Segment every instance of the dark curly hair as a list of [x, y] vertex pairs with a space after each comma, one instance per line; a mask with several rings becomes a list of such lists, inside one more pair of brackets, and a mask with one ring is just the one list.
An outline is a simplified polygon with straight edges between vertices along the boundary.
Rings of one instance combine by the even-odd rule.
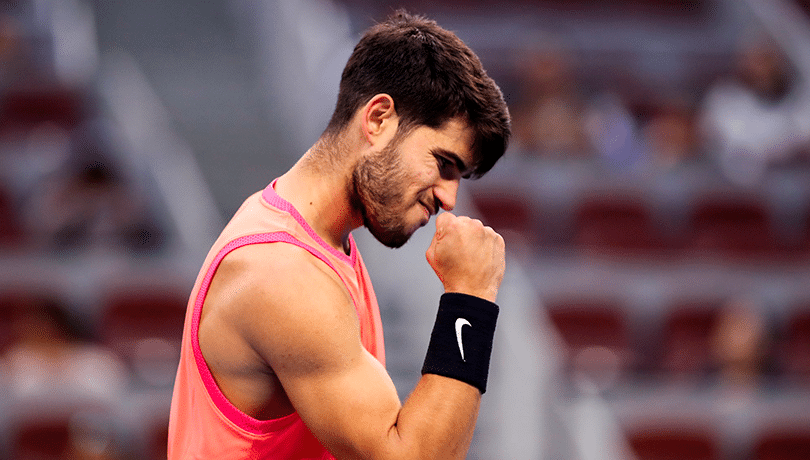
[[399, 10], [385, 21], [369, 28], [356, 46], [342, 74], [336, 108], [325, 131], [325, 135], [335, 135], [346, 127], [358, 109], [376, 94], [385, 93], [393, 98], [400, 121], [400, 131], [423, 125], [437, 129], [452, 118], [463, 117], [474, 131], [473, 152], [477, 163], [471, 176], [479, 177], [489, 171], [506, 150], [511, 132], [510, 115], [501, 91], [497, 85], [487, 74], [476, 54], [454, 34], [440, 27], [435, 21]]

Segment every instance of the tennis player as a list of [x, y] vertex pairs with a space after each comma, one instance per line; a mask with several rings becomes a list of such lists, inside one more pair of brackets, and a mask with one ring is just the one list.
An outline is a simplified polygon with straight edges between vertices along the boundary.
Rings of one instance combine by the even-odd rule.
[[490, 170], [505, 151], [510, 134], [510, 117], [500, 90], [484, 70], [478, 58], [457, 36], [427, 19], [400, 11], [368, 30], [356, 46], [342, 74], [336, 109], [324, 133], [292, 168], [246, 200], [212, 246], [191, 294], [171, 409], [168, 450], [169, 459], [463, 459], [469, 447], [487, 377], [498, 308], [495, 302], [505, 268], [504, 239], [479, 221], [445, 212], [436, 217], [436, 231], [425, 257], [444, 286], [420, 381], [405, 402], [401, 402], [386, 370], [382, 327], [374, 291], [351, 231], [364, 225], [384, 245], [397, 248], [441, 210], [452, 211], [461, 179], [478, 177]]

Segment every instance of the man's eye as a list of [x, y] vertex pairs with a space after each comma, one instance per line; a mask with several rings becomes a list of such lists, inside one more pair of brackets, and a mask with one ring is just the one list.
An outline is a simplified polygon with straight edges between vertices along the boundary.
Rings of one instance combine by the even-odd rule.
[[438, 164], [441, 169], [444, 169], [450, 166], [450, 161], [445, 158], [441, 156], [437, 156], [437, 158]]

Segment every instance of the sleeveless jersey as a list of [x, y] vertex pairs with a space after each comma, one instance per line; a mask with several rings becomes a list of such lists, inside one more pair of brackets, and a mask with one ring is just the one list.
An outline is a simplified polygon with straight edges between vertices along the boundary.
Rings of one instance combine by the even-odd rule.
[[207, 292], [219, 264], [230, 251], [251, 244], [282, 243], [297, 245], [327, 264], [342, 280], [352, 299], [359, 319], [362, 345], [384, 365], [385, 361], [382, 329], [377, 302], [368, 274], [353, 239], [349, 238], [350, 250], [348, 255], [330, 246], [320, 238], [291, 204], [275, 193], [273, 182], [262, 192], [257, 192], [244, 202], [210, 250], [196, 281], [189, 300], [182, 341], [181, 356], [172, 397], [169, 428], [168, 460], [213, 459], [221, 460], [232, 459], [329, 459], [333, 458], [311, 433], [296, 412], [278, 419], [259, 420], [245, 414], [230, 403], [218, 387], [203, 357], [198, 340], [199, 323]]

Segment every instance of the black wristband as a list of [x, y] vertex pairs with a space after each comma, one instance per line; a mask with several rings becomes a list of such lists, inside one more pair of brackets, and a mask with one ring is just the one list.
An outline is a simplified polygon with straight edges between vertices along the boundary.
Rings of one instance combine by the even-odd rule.
[[495, 327], [499, 309], [497, 305], [479, 297], [457, 293], [445, 293], [441, 298], [436, 320], [429, 344], [421, 374], [435, 374], [459, 380], [478, 388], [482, 394], [486, 391], [486, 385]]

